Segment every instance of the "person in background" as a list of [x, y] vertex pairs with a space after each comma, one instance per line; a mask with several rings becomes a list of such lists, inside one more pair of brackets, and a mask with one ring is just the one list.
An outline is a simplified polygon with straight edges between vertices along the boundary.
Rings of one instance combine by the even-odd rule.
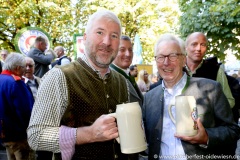
[[128, 90], [129, 87], [127, 81], [122, 75], [115, 71], [110, 69], [109, 66], [117, 55], [119, 47], [121, 34], [121, 25], [120, 21], [116, 15], [110, 11], [106, 10], [94, 12], [88, 21], [84, 35], [85, 54], [75, 61], [67, 65], [55, 67], [48, 72], [41, 80], [41, 84], [38, 90], [37, 100], [34, 105], [28, 129], [27, 129], [29, 145], [35, 150], [44, 150], [56, 153], [54, 158], [66, 160], [74, 159], [105, 160], [113, 160], [117, 158], [121, 160], [126, 160], [129, 156], [121, 153], [119, 143], [114, 139], [118, 137], [118, 130], [115, 118], [107, 114], [116, 112], [116, 105], [129, 102], [130, 94]]
[[[35, 70], [34, 75], [39, 77], [42, 78], [45, 73], [49, 71], [49, 67], [48, 67], [51, 63], [57, 56], [55, 52], [51, 50], [48, 50], [46, 51], [47, 48], [47, 41], [44, 37], [40, 36], [37, 36], [35, 40], [34, 45], [30, 50], [27, 55], [27, 56], [32, 58], [34, 60], [35, 64]], [[45, 55], [45, 50], [46, 52], [46, 54]]]
[[155, 73], [153, 73], [149, 75], [148, 78], [152, 85], [153, 84], [155, 83], [158, 82], [158, 75]]
[[35, 160], [35, 153], [29, 146], [27, 140], [27, 135], [26, 131], [29, 121], [34, 101], [33, 97], [29, 89], [21, 79], [25, 71], [26, 67], [26, 61], [23, 55], [18, 53], [12, 53], [7, 56], [4, 64], [2, 73], [0, 75], [0, 140], [3, 144], [6, 149], [8, 160], [14, 160], [12, 159], [21, 160]]
[[157, 82], [150, 85], [149, 90], [151, 90], [161, 84], [162, 84], [162, 79], [159, 73], [157, 73]]
[[238, 77], [236, 78], [239, 82], [240, 85], [240, 68], [238, 71]]
[[143, 101], [143, 96], [141, 92], [138, 87], [137, 83], [135, 82], [135, 78], [130, 75], [129, 71], [129, 67], [132, 62], [133, 57], [133, 53], [131, 40], [130, 37], [123, 35], [121, 38], [118, 53], [116, 57], [110, 66], [111, 68], [121, 74], [132, 84], [128, 85], [132, 87], [130, 87], [130, 91], [131, 95], [130, 98], [132, 102], [139, 102], [140, 105], [142, 105]]
[[[190, 77], [183, 71], [186, 61], [186, 56], [184, 46], [179, 39], [172, 35], [168, 34], [165, 34], [160, 37], [155, 46], [154, 53], [158, 71], [163, 80], [162, 84], [156, 87], [144, 95], [144, 101], [142, 109], [144, 125], [146, 134], [146, 138], [149, 145], [148, 160], [162, 159], [164, 156], [182, 160], [193, 159], [206, 159], [210, 155], [218, 156], [218, 159], [224, 159], [224, 155], [229, 158], [235, 154], [236, 143], [239, 138], [240, 132], [239, 126], [234, 122], [230, 106], [219, 82], [203, 78]], [[198, 130], [196, 136], [181, 136], [176, 134], [176, 127], [170, 118], [168, 111], [168, 106], [171, 104], [175, 104], [175, 97], [179, 95], [186, 96], [195, 96], [198, 116], [196, 121]], [[174, 115], [175, 110], [175, 106], [172, 111]]]
[[149, 75], [147, 71], [145, 70], [140, 70], [138, 76], [137, 84], [141, 92], [144, 94], [148, 91], [151, 84], [151, 83], [148, 78], [148, 74]]
[[0, 67], [0, 74], [2, 72], [2, 68], [4, 64], [4, 62], [6, 58], [9, 53], [7, 50], [1, 50], [0, 52], [1, 56]]
[[221, 85], [223, 89], [223, 91], [226, 96], [231, 107], [232, 108], [234, 107], [235, 103], [234, 97], [232, 95], [228, 82], [227, 78], [223, 69], [218, 66], [220, 65], [216, 65], [216, 63], [211, 61], [216, 61], [216, 58], [214, 57], [209, 58], [208, 60], [204, 60], [203, 58], [205, 55], [207, 51], [207, 46], [208, 42], [207, 38], [203, 33], [199, 32], [194, 32], [187, 37], [186, 42], [186, 50], [187, 54], [186, 69], [187, 70], [189, 75], [193, 77], [201, 77], [210, 79], [218, 81]]
[[58, 46], [54, 48], [54, 51], [57, 55], [58, 59], [55, 61], [51, 63], [51, 68], [52, 68], [56, 65], [65, 65], [70, 63], [71, 62], [69, 58], [65, 55], [64, 48], [62, 46]]
[[8, 50], [2, 50], [0, 51], [1, 57], [1, 65], [3, 68], [4, 63], [6, 59], [6, 58], [9, 54]]
[[129, 67], [130, 71], [131, 72], [129, 72], [132, 77], [137, 77], [138, 76], [138, 72], [137, 65], [132, 65]]
[[[35, 40], [33, 46], [28, 53], [27, 56], [33, 59], [35, 64], [34, 71], [34, 75], [40, 78], [42, 78], [44, 74], [48, 72], [49, 71], [49, 67], [48, 67], [51, 63], [57, 56], [57, 54], [53, 52], [55, 51], [49, 50], [46, 51], [47, 48], [47, 41], [44, 37], [40, 36], [37, 36]], [[52, 152], [42, 151], [37, 151], [37, 160], [52, 160], [53, 153]], [[45, 53], [46, 52], [46, 55]]]
[[36, 99], [37, 93], [38, 88], [40, 83], [40, 78], [34, 75], [34, 72], [35, 64], [33, 59], [29, 57], [25, 57], [26, 63], [26, 71], [23, 77], [24, 77], [24, 81], [30, 88], [33, 95], [34, 99]]
[[238, 78], [238, 74], [234, 73], [231, 75], [229, 75], [236, 79]]

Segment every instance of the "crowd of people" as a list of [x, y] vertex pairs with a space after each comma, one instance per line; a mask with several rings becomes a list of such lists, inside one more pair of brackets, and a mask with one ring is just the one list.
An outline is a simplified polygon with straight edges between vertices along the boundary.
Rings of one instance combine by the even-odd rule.
[[[229, 78], [215, 58], [203, 59], [207, 51], [208, 42], [207, 38], [202, 32], [195, 32], [189, 35], [185, 42], [180, 38], [172, 34], [162, 34], [154, 46], [154, 57], [156, 62], [158, 73], [150, 76], [147, 70], [138, 70], [137, 65], [132, 65], [133, 53], [131, 38], [121, 34], [122, 30], [120, 20], [113, 12], [106, 10], [94, 12], [88, 20], [83, 38], [85, 48], [84, 55], [73, 61], [67, 57], [62, 46], [57, 46], [53, 50], [47, 49], [48, 45], [46, 39], [40, 36], [36, 38], [32, 47], [26, 56], [19, 53], [10, 53], [6, 50], [1, 50], [0, 99], [0, 141], [6, 149], [8, 160], [60, 160], [82, 159], [95, 160], [137, 160], [147, 159], [151, 160], [158, 159], [211, 159], [208, 157], [215, 157], [212, 159], [240, 159], [240, 150], [237, 144], [240, 134], [240, 129], [237, 123], [239, 116], [238, 112], [239, 106], [237, 99]], [[109, 114], [116, 112], [116, 104], [138, 102], [142, 111], [142, 119], [148, 145], [148, 149], [144, 152], [128, 154], [123, 154], [116, 139], [119, 135], [116, 119]], [[175, 97], [180, 95], [195, 97], [198, 112], [196, 121], [197, 129], [197, 134], [193, 136], [176, 135], [176, 127], [169, 117], [168, 106], [175, 103]]]

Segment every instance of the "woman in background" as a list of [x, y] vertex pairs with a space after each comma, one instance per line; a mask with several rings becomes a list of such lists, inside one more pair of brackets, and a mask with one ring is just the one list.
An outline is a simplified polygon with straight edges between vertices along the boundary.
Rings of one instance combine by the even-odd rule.
[[144, 95], [147, 91], [148, 91], [151, 84], [151, 83], [148, 78], [148, 74], [149, 75], [147, 71], [145, 70], [140, 70], [138, 75], [138, 79], [137, 83], [140, 90]]

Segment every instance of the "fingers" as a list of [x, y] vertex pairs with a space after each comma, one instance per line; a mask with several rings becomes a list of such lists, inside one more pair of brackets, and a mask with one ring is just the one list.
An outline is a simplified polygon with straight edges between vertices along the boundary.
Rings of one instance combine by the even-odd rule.
[[93, 141], [104, 141], [113, 139], [118, 137], [118, 131], [116, 122], [114, 117], [107, 115], [102, 115], [95, 121], [91, 127], [92, 127], [92, 132], [94, 135], [95, 140]]
[[198, 118], [196, 122], [197, 122], [198, 132], [195, 136], [184, 136], [176, 135], [175, 133], [175, 137], [180, 138], [182, 140], [187, 141], [193, 144], [207, 144], [208, 136], [206, 131], [200, 120], [200, 118]]

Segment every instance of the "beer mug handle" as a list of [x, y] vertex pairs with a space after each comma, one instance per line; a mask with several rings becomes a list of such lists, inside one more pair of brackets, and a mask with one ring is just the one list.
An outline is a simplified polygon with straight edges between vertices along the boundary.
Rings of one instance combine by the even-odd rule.
[[171, 111], [173, 106], [175, 106], [170, 104], [168, 108], [168, 111], [170, 118], [175, 125], [176, 122], [174, 118], [173, 119], [172, 111]]
[[[109, 113], [111, 114], [107, 114], [115, 118], [116, 119], [117, 119], [116, 114], [117, 113]], [[120, 140], [118, 136], [116, 139], [119, 144], [120, 144]]]

